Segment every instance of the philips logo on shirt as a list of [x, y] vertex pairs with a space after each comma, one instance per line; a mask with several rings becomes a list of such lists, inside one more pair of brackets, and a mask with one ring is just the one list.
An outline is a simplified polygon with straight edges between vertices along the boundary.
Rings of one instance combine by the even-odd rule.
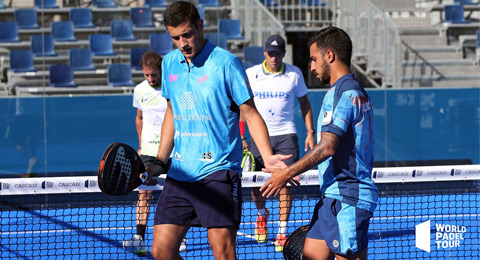
[[255, 98], [265, 99], [270, 98], [276, 98], [285, 99], [289, 97], [290, 96], [290, 92], [274, 91], [255, 91], [254, 94]]
[[173, 82], [177, 80], [178, 79], [178, 75], [170, 74], [169, 78], [169, 82]]

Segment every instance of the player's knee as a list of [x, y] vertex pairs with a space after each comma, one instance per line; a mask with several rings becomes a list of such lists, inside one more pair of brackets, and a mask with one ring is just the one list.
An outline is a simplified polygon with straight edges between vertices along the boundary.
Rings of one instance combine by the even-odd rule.
[[163, 247], [156, 246], [152, 246], [152, 250], [151, 251], [152, 255], [155, 260], [172, 260], [179, 259], [179, 256], [178, 251], [173, 252]]

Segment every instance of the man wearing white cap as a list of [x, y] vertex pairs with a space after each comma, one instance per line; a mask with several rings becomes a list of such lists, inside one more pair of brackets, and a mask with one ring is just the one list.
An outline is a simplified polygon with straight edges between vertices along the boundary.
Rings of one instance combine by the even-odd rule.
[[[273, 154], [294, 155], [289, 159], [283, 161], [288, 165], [293, 164], [299, 158], [299, 149], [297, 133], [294, 121], [294, 102], [296, 97], [299, 102], [307, 131], [307, 136], [305, 140], [305, 151], [312, 148], [315, 144], [312, 111], [307, 95], [308, 91], [303, 75], [298, 67], [282, 62], [286, 51], [284, 39], [279, 35], [271, 35], [266, 42], [264, 49], [265, 61], [246, 70], [247, 75], [254, 95], [254, 101], [256, 106], [267, 126], [272, 147]], [[283, 188], [280, 194], [279, 203], [279, 229], [276, 238], [275, 247], [277, 251], [281, 251], [286, 240], [287, 227], [291, 206], [291, 194], [288, 188]], [[267, 221], [269, 216], [269, 211], [265, 206], [265, 198], [256, 190], [252, 190], [252, 197], [258, 210], [255, 232], [255, 237], [258, 242], [262, 243], [267, 241], [268, 237]], [[258, 171], [265, 167], [259, 152], [253, 140], [249, 143], [250, 149], [256, 160], [256, 170]], [[247, 142], [242, 134], [244, 148], [248, 149]], [[240, 122], [241, 134], [245, 132]]]

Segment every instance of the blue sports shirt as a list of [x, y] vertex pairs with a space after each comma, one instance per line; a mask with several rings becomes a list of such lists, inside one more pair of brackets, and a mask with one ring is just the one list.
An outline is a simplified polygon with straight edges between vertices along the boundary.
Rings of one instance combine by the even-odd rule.
[[179, 49], [175, 50], [165, 55], [162, 65], [162, 94], [165, 98], [170, 99], [174, 120], [174, 148], [172, 158], [172, 164], [168, 173], [169, 177], [180, 181], [195, 182], [219, 170], [233, 170], [238, 173], [242, 173], [241, 162], [243, 154], [239, 128], [239, 106], [254, 96], [247, 83], [245, 70], [240, 60], [233, 54], [207, 41], [203, 49], [192, 59], [190, 67]]
[[[353, 74], [348, 74], [337, 80], [325, 95], [316, 128], [322, 130], [318, 132], [330, 132], [340, 136], [341, 140], [334, 155], [319, 165], [319, 178], [321, 189], [325, 196], [340, 200], [344, 203], [373, 212], [376, 206], [379, 191], [371, 178], [371, 172], [373, 167], [375, 146], [374, 137], [374, 119], [372, 103], [366, 92], [355, 79]], [[321, 133], [316, 137], [320, 141]]]

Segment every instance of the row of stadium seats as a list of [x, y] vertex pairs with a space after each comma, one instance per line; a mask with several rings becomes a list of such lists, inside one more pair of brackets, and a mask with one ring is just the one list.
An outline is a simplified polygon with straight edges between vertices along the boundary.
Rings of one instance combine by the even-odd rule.
[[[92, 6], [98, 8], [114, 8], [119, 7], [114, 0], [92, 0]], [[58, 8], [60, 7], [56, 4], [56, 0], [34, 0], [34, 8]], [[144, 7], [165, 7], [168, 5], [167, 0], [145, 0]], [[210, 6], [222, 6], [217, 0], [197, 0], [197, 5]], [[0, 0], [0, 9], [6, 8], [3, 2], [4, 0]]]
[[[110, 33], [114, 40], [119, 41], [133, 41], [138, 39], [134, 35], [136, 28], [135, 24], [131, 20], [123, 19], [119, 19], [110, 21]], [[76, 41], [75, 32], [76, 28], [78, 28], [73, 21], [55, 21], [50, 23], [50, 32], [54, 41]], [[38, 29], [38, 24], [34, 23], [27, 24], [22, 22], [20, 26], [17, 22], [0, 22], [0, 42], [20, 42], [19, 33], [19, 28], [21, 25], [23, 29]], [[224, 33], [227, 39], [244, 39], [241, 27], [240, 20], [236, 19], [218, 19], [218, 30], [220, 33]], [[84, 21], [81, 26], [86, 27], [91, 27], [91, 21]], [[153, 22], [150, 26], [154, 32], [155, 30]]]

